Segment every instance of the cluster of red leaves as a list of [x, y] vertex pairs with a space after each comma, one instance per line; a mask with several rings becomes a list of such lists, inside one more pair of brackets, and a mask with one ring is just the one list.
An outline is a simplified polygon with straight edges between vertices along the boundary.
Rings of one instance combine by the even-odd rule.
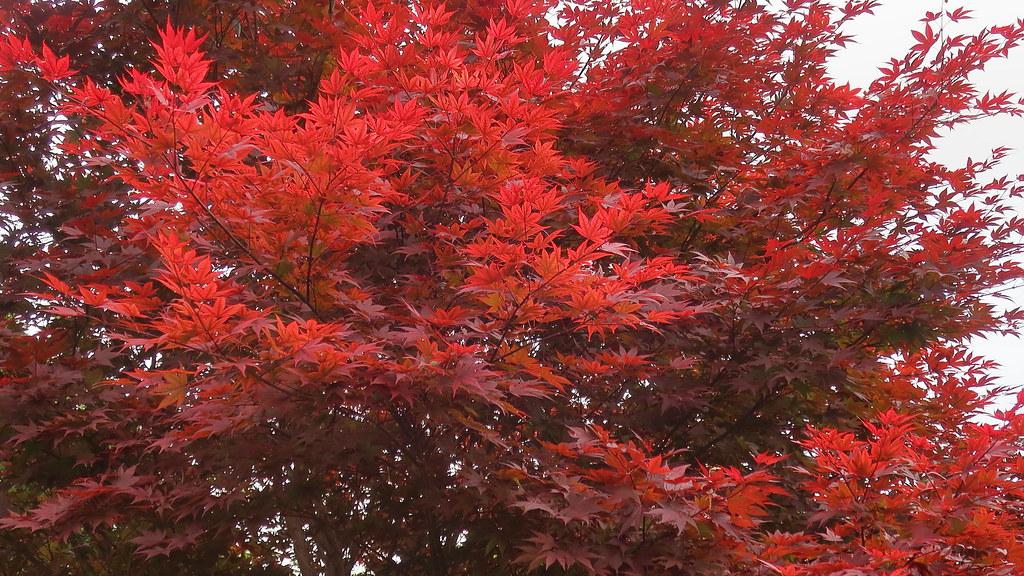
[[[151, 8], [143, 1], [104, 7], [23, 2], [1, 11], [0, 101], [24, 114], [2, 122], [10, 157], [2, 166], [5, 228], [0, 373], [2, 551], [50, 572], [119, 574], [144, 561], [147, 573], [370, 574], [1011, 574], [1024, 570], [1024, 412], [1020, 404], [979, 424], [993, 397], [988, 363], [965, 352], [969, 337], [1015, 329], [1022, 315], [993, 308], [989, 295], [1024, 274], [1016, 264], [1024, 222], [1008, 209], [1022, 189], [1006, 178], [984, 180], [1006, 151], [955, 169], [928, 160], [934, 136], [976, 118], [1024, 112], [1010, 94], [980, 94], [968, 78], [1024, 38], [1024, 22], [957, 37], [937, 33], [938, 14], [927, 14], [915, 46], [862, 92], [831, 80], [824, 64], [848, 39], [842, 27], [878, 2], [792, 0], [776, 10], [758, 1], [584, 1], [278, 3], [221, 1]], [[142, 8], [158, 26], [150, 51], [114, 33]], [[32, 38], [31, 23], [75, 28], [77, 35]], [[196, 27], [160, 23], [161, 15]]]

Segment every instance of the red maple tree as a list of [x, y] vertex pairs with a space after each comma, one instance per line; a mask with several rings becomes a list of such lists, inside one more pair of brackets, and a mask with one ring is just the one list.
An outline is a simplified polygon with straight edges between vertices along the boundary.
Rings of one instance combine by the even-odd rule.
[[979, 92], [970, 77], [1024, 38], [1024, 21], [963, 36], [940, 33], [940, 22], [968, 17], [963, 9], [926, 14], [909, 54], [891, 61], [864, 91], [831, 79], [825, 64], [848, 40], [845, 25], [876, 7], [876, 0], [788, 0], [782, 8], [757, 0], [410, 1], [126, 0], [119, 2], [14, 0], [0, 7], [0, 99], [3, 103], [0, 199], [0, 441], [0, 574], [603, 575], [1004, 575], [1024, 572], [1024, 401], [993, 414], [992, 363], [969, 353], [971, 337], [1016, 330], [1023, 315], [993, 306], [992, 295], [1021, 276], [1022, 220], [1009, 208], [1022, 186], [992, 173], [1007, 150], [952, 168], [929, 159], [937, 135], [978, 118], [1024, 113], [1017, 96]]

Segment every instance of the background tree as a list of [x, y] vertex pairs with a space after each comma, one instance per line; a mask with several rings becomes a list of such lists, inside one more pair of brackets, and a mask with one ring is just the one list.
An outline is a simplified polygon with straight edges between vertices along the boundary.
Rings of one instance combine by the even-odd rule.
[[940, 18], [961, 19], [965, 11], [926, 15], [915, 46], [862, 92], [833, 81], [824, 64], [847, 40], [842, 26], [878, 3], [793, 0], [775, 9], [759, 1], [339, 3], [220, 0], [213, 2], [14, 2], [1, 10], [0, 75], [4, 147], [0, 374], [2, 550], [7, 574], [778, 574], [1012, 574], [1024, 567], [1021, 405], [979, 421], [995, 395], [987, 362], [968, 353], [970, 337], [1017, 328], [1018, 312], [999, 313], [990, 297], [1020, 276], [1021, 221], [1008, 207], [1022, 189], [1008, 178], [988, 179], [1006, 150], [956, 168], [928, 160], [935, 134], [977, 118], [1023, 111], [1014, 95], [978, 93], [969, 76], [1019, 43], [1024, 22], [953, 37], [937, 31]]

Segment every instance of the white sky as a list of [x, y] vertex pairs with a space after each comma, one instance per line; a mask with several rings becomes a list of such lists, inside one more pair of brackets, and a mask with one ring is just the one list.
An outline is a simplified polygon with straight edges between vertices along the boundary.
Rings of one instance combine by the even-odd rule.
[[[910, 31], [920, 25], [918, 21], [926, 11], [938, 11], [943, 5], [949, 11], [961, 6], [973, 11], [972, 19], [945, 26], [946, 34], [968, 33], [984, 26], [1009, 24], [1024, 17], [1024, 0], [883, 0], [883, 6], [876, 9], [874, 15], [864, 16], [848, 28], [857, 40], [831, 62], [832, 75], [857, 87], [865, 87], [876, 75], [877, 68], [891, 57], [901, 57], [914, 42]], [[1012, 176], [1024, 171], [1024, 118], [983, 120], [961, 128], [941, 138], [934, 159], [950, 165], [962, 165], [968, 156], [981, 159], [994, 147], [1007, 146], [1015, 151], [1004, 160], [1000, 170]], [[1014, 337], [992, 337], [974, 342], [972, 350], [1001, 364], [998, 374], [1001, 384], [1011, 386], [1024, 385], [1024, 341]], [[1011, 53], [1010, 59], [998, 61], [976, 77], [979, 89], [996, 92], [1006, 89], [1024, 96], [1024, 46]], [[1016, 288], [1006, 293], [1011, 299], [1000, 304], [1008, 308], [1024, 305], [1024, 288]]]

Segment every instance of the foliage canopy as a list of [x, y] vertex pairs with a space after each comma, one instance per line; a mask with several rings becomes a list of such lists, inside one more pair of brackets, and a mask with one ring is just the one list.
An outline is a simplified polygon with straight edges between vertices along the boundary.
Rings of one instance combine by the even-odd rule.
[[1007, 150], [952, 168], [928, 159], [937, 134], [975, 119], [1024, 112], [1016, 96], [978, 92], [969, 75], [1008, 53], [1024, 35], [1024, 22], [961, 36], [940, 32], [941, 22], [968, 17], [964, 10], [926, 15], [910, 53], [891, 61], [865, 91], [838, 84], [825, 62], [850, 39], [843, 28], [878, 2], [793, 0], [774, 8], [759, 0], [402, 1], [224, 0], [15, 0], [0, 6], [1, 212], [0, 261], [0, 538], [1, 574], [503, 575], [560, 574], [1002, 575], [1024, 573], [1024, 413], [1019, 405], [979, 421], [992, 404], [990, 363], [969, 353], [970, 337], [1015, 329], [1022, 315], [994, 308], [991, 295], [1020, 276], [1021, 221], [1008, 206], [1023, 190], [1014, 180], [989, 176]]

